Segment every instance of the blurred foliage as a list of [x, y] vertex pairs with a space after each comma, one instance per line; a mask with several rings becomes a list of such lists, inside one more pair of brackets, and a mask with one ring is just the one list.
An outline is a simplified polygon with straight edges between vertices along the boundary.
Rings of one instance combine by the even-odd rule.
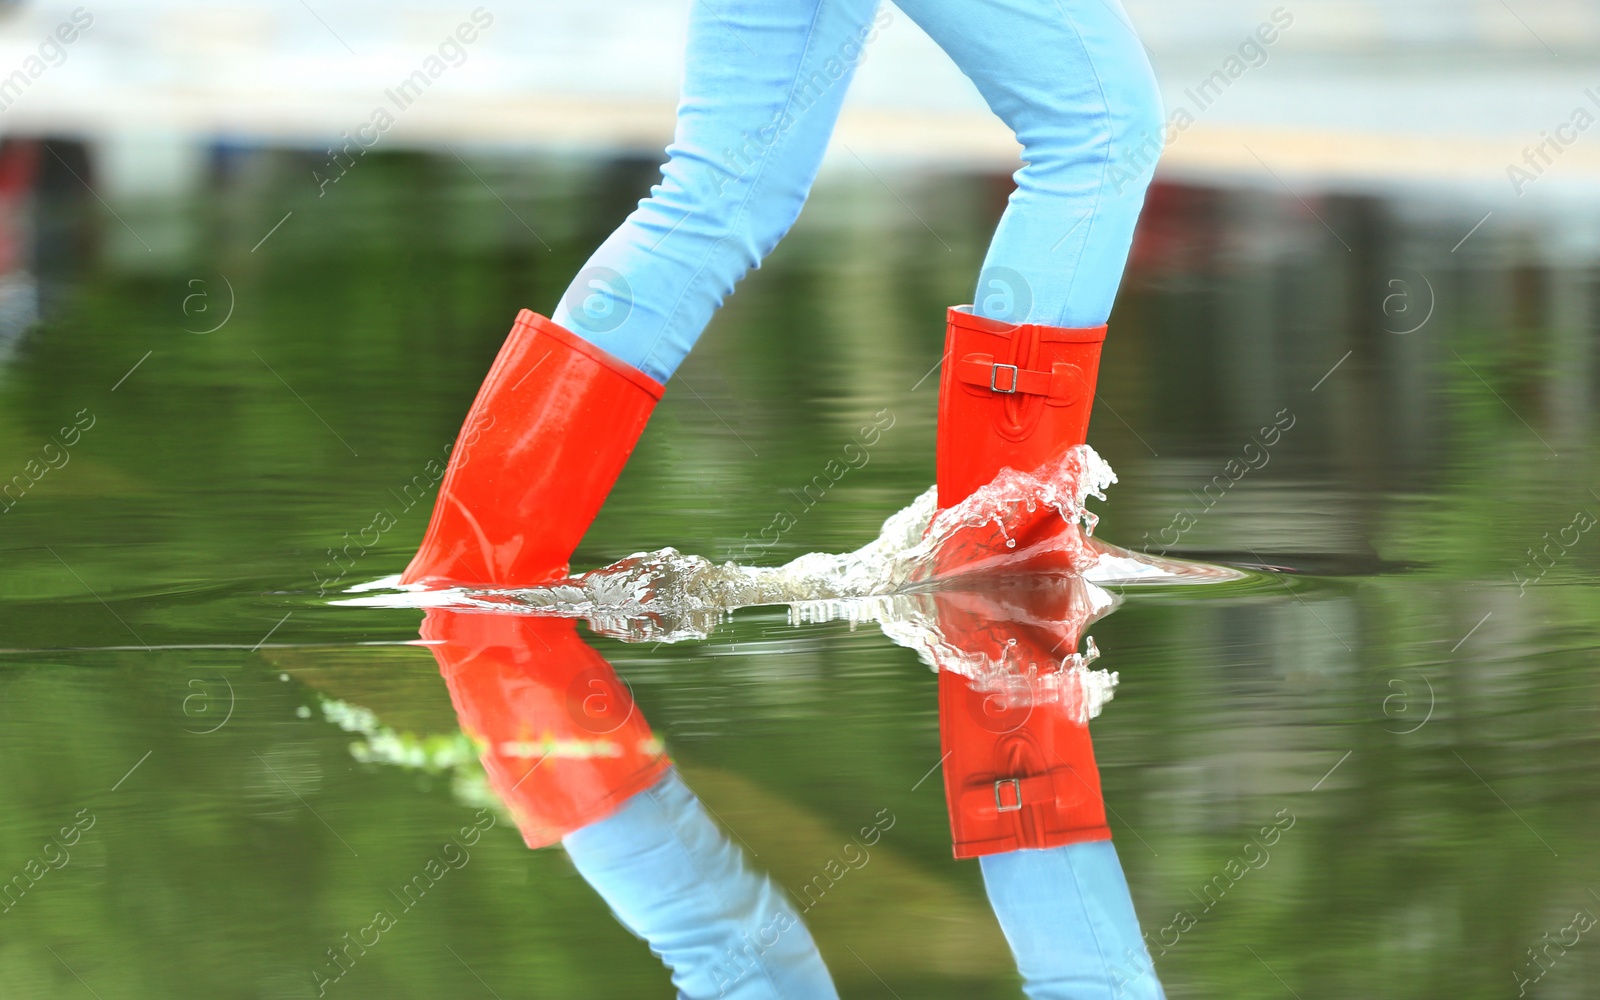
[[[322, 199], [302, 154], [225, 149], [204, 192], [177, 204], [100, 206], [58, 175], [41, 179], [34, 260], [47, 315], [0, 366], [0, 476], [20, 472], [80, 410], [96, 423], [0, 520], [1, 878], [18, 873], [81, 808], [97, 818], [64, 866], [0, 914], [0, 980], [8, 997], [56, 997], [87, 983], [101, 996], [314, 996], [311, 971], [472, 817], [443, 769], [386, 767], [321, 714], [324, 697], [372, 710], [394, 747], [460, 750], [446, 691], [426, 650], [373, 644], [415, 638], [416, 613], [328, 606], [316, 593], [337, 549], [385, 509], [399, 524], [361, 555], [341, 586], [399, 572], [423, 531], [428, 503], [407, 505], [403, 490], [446, 447], [518, 307], [544, 310], [654, 176], [646, 163], [373, 154]], [[1096, 730], [1116, 839], [1151, 939], [1183, 908], [1198, 921], [1156, 961], [1170, 996], [1281, 995], [1280, 977], [1302, 997], [1499, 997], [1542, 939], [1596, 899], [1595, 570], [1600, 539], [1586, 535], [1520, 596], [1512, 575], [1578, 510], [1593, 511], [1591, 330], [1527, 300], [1512, 248], [1484, 233], [1454, 258], [1444, 234], [1401, 225], [1379, 199], [1324, 199], [1320, 214], [1353, 245], [1348, 252], [1289, 198], [1166, 186], [1154, 191], [1106, 351], [1093, 442], [1120, 472], [1100, 532], [1127, 545], [1159, 532], [1282, 407], [1298, 418], [1267, 467], [1235, 483], [1174, 550], [1317, 570], [1196, 591], [1137, 591], [1093, 632], [1123, 685]], [[576, 562], [586, 567], [660, 545], [730, 559], [782, 510], [799, 521], [760, 561], [857, 546], [931, 481], [936, 381], [944, 307], [965, 300], [1007, 187], [994, 177], [897, 178], [927, 228], [867, 177], [825, 182], [791, 237], [728, 303], [675, 383]], [[742, 611], [709, 642], [649, 649], [598, 639], [704, 800], [782, 884], [801, 885], [879, 808], [899, 818], [868, 864], [806, 916], [846, 996], [1016, 996], [1016, 980], [973, 864], [952, 862], [938, 779], [913, 785], [939, 761], [933, 679], [912, 655], [865, 628], [789, 626], [782, 610]], [[667, 976], [555, 851], [528, 852], [504, 823], [332, 989], [333, 996], [470, 997], [483, 984], [505, 997], [667, 996]], [[809, 510], [796, 495], [873, 412], [897, 416], [872, 456]], [[1202, 914], [1197, 895], [1280, 809], [1297, 817], [1270, 857]], [[1382, 305], [1401, 266], [1428, 276], [1439, 307], [1423, 330], [1401, 336]], [[1553, 997], [1600, 979], [1600, 948], [1585, 941], [1559, 960], [1540, 986]], [[1549, 270], [1547, 286], [1589, 288], [1593, 275]]]

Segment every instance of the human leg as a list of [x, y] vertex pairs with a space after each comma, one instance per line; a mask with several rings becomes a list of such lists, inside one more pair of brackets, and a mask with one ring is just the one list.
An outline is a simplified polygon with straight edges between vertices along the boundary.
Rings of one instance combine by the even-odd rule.
[[980, 858], [988, 897], [1014, 954], [1029, 1000], [1161, 1000], [1165, 997], [1143, 940], [1124, 875], [1111, 840], [1096, 840], [1042, 850], [1018, 850]]
[[[939, 506], [958, 504], [1007, 465], [1023, 471], [1047, 470], [1085, 440], [1102, 338], [1149, 179], [1162, 146], [1161, 106], [1147, 59], [1118, 0], [993, 0], [979, 5], [951, 0], [896, 0], [953, 59], [1022, 142], [1025, 165], [989, 248], [971, 311], [952, 310], [941, 390], [939, 441]], [[1120, 863], [1110, 840], [1096, 839], [1039, 849], [1025, 848], [984, 854], [980, 860], [989, 897], [1032, 1000], [1159, 1000], [1163, 994], [1145, 947]], [[1007, 550], [1003, 538], [976, 531], [948, 556], [952, 569]], [[1039, 525], [1019, 525], [1011, 543], [1020, 557], [1031, 547], [1049, 551], [1063, 527], [1043, 514]], [[1019, 789], [1039, 776], [1025, 769], [1006, 776], [1019, 811], [1030, 806]], [[1080, 759], [1052, 761], [1086, 771], [1095, 765], [1087, 752]]]
[[837, 991], [809, 932], [778, 886], [746, 865], [743, 854], [714, 823], [693, 793], [672, 770], [653, 787], [638, 794], [614, 814], [566, 836], [562, 843], [578, 870], [630, 931], [643, 938], [673, 971], [673, 981], [682, 999], [731, 998], [735, 1000], [837, 1000]]
[[798, 214], [816, 173], [854, 68], [879, 27], [872, 14], [878, 0], [698, 0], [691, 7], [687, 62], [676, 131], [660, 185], [595, 253], [560, 301], [551, 321], [524, 310], [474, 402], [441, 487], [427, 533], [401, 583], [430, 585], [533, 586], [566, 575], [570, 558], [623, 467], [667, 381], [733, 285], [774, 247]]
[[661, 382], [666, 382], [735, 284], [771, 251], [796, 218], [813, 182], [855, 67], [882, 24], [872, 16], [878, 0], [698, 0], [691, 9], [686, 68], [676, 130], [659, 185], [589, 259], [552, 313], [552, 320]]
[[1144, 50], [1118, 0], [989, 0], [981, 5], [953, 0], [906, 0], [900, 5], [954, 60], [1023, 145], [1024, 166], [1015, 173], [1016, 186], [992, 240], [974, 297], [974, 313], [989, 319], [1073, 328], [1104, 325], [1119, 283], [1143, 197], [1162, 146], [1163, 127], [1159, 95]]

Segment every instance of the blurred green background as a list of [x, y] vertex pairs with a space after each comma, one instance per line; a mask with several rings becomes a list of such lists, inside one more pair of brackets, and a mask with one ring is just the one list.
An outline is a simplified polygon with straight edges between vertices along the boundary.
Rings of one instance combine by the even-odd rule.
[[[336, 550], [387, 510], [398, 522], [359, 558], [340, 586], [400, 572], [422, 532], [428, 504], [404, 508], [402, 488], [445, 450], [518, 307], [544, 310], [655, 176], [647, 160], [372, 154], [326, 198], [304, 180], [318, 157], [276, 149], [215, 148], [199, 196], [108, 207], [89, 194], [80, 147], [36, 146], [37, 181], [4, 214], [19, 257], [0, 308], [0, 475], [31, 477], [0, 520], [0, 879], [22, 874], [81, 809], [96, 820], [69, 855], [0, 914], [0, 979], [7, 997], [315, 997], [312, 972], [474, 815], [470, 776], [358, 761], [359, 736], [323, 720], [324, 698], [370, 709], [385, 726], [423, 738], [456, 734], [446, 691], [408, 611], [330, 606], [316, 593]], [[1283, 568], [1233, 585], [1127, 591], [1124, 607], [1091, 630], [1122, 687], [1094, 729], [1116, 841], [1151, 940], [1182, 909], [1198, 920], [1156, 963], [1170, 996], [1503, 997], [1580, 909], [1600, 914], [1595, 580], [1600, 537], [1544, 548], [1595, 496], [1594, 269], [1564, 262], [1558, 231], [1496, 222], [1451, 251], [1481, 211], [1449, 201], [1162, 185], [1153, 190], [1108, 341], [1091, 441], [1122, 477], [1100, 509], [1102, 538], [1153, 552], [1182, 511], [1195, 517], [1172, 553]], [[869, 176], [825, 179], [793, 234], [728, 303], [671, 388], [575, 566], [665, 546], [727, 560], [785, 509], [799, 522], [759, 562], [856, 547], [929, 484], [943, 308], [964, 301], [1010, 184], [1003, 176], [938, 173], [896, 177], [898, 202]], [[952, 862], [939, 782], [916, 783], [939, 760], [933, 675], [870, 627], [791, 627], [783, 608], [740, 611], [707, 642], [651, 647], [598, 639], [696, 790], [766, 871], [794, 890], [883, 808], [898, 819], [872, 855], [806, 916], [845, 997], [1015, 997], [1019, 983], [972, 864]], [[328, 993], [348, 997], [646, 997], [669, 995], [668, 977], [554, 850], [529, 852], [503, 822]], [[896, 417], [869, 460], [807, 511], [795, 496], [878, 410]], [[1584, 997], [1600, 977], [1600, 944], [1549, 949], [1533, 996]], [[1198, 893], [1284, 808], [1297, 818], [1270, 856], [1202, 914]], [[1203, 490], [1285, 408], [1296, 421], [1261, 467], [1208, 507]], [[86, 411], [94, 424], [33, 483], [61, 428]]]

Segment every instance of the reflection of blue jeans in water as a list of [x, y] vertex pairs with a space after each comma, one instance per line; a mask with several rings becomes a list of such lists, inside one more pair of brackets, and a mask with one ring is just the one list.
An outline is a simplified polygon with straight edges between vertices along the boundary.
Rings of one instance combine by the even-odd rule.
[[1021, 850], [980, 858], [989, 900], [1016, 958], [1027, 996], [1033, 1000], [1156, 1000], [1165, 997], [1148, 955], [1116, 851], [1109, 840], [1073, 844], [1045, 850]]
[[[677, 128], [660, 184], [588, 261], [551, 316], [556, 322], [663, 382], [670, 377], [735, 284], [771, 250], [794, 222], [811, 187], [855, 66], [893, 15], [872, 0], [707, 0], [691, 6], [688, 51]], [[953, 59], [1022, 142], [1024, 165], [978, 278], [974, 308], [983, 317], [1066, 326], [1096, 326], [1107, 319], [1163, 133], [1159, 101], [1147, 60], [1117, 0], [896, 0]], [[666, 960], [684, 997], [835, 997], [828, 974], [805, 927], [770, 881], [753, 873], [674, 773], [612, 815], [563, 840], [575, 864], [623, 922]], [[1159, 997], [1117, 857], [1108, 841], [985, 857], [981, 863], [990, 899], [1034, 999]]]
[[603, 898], [623, 925], [648, 942], [653, 951], [673, 970], [673, 982], [684, 1000], [783, 998], [787, 1000], [837, 1000], [837, 993], [810, 934], [779, 887], [747, 866], [742, 853], [712, 821], [699, 801], [673, 770], [649, 789], [632, 797], [617, 813], [566, 836], [562, 843], [580, 873]]
[[[687, 58], [676, 131], [661, 182], [588, 261], [553, 313], [553, 320], [663, 382], [669, 378], [736, 282], [774, 248], [797, 216], [815, 177], [853, 71], [894, 13], [887, 8], [874, 14], [877, 0], [709, 0], [691, 5]], [[1142, 48], [1117, 0], [900, 0], [899, 6], [947, 52], [1021, 141], [1024, 163], [979, 275], [975, 304], [980, 316], [1067, 326], [1095, 326], [1106, 320], [1123, 268], [1136, 218], [1163, 138], [1159, 97]]]
[[[623, 925], [644, 939], [673, 971], [673, 982], [685, 1000], [709, 998], [837, 998], [830, 976], [807, 929], [778, 887], [746, 866], [742, 854], [708, 817], [702, 805], [673, 770], [650, 789], [633, 797], [617, 813], [567, 836], [563, 843], [579, 872], [607, 902]], [[991, 904], [1015, 956], [1031, 1000], [1159, 1000], [1163, 995], [1146, 953], [1117, 854], [1108, 840], [1041, 850], [1022, 850], [980, 859]]]

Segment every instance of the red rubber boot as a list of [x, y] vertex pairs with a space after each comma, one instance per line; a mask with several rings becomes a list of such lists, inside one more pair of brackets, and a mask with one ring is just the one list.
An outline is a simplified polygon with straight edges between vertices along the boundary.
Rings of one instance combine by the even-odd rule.
[[512, 813], [530, 849], [553, 844], [569, 833], [611, 815], [635, 794], [653, 785], [670, 765], [660, 743], [609, 663], [577, 634], [575, 620], [429, 609], [421, 630], [449, 688], [462, 729], [482, 745], [480, 756], [491, 788]]
[[961, 672], [941, 666], [939, 673], [939, 719], [946, 795], [955, 858], [967, 858], [1026, 848], [1043, 849], [1082, 841], [1110, 839], [1099, 776], [1085, 716], [1091, 695], [1069, 657], [1088, 622], [1106, 609], [1090, 600], [1087, 586], [1080, 577], [1012, 578], [1018, 585], [985, 592], [941, 590], [934, 593], [938, 629], [945, 642], [935, 659], [948, 658]]
[[[992, 481], [1004, 466], [1032, 474], [1054, 465], [1073, 447], [1085, 444], [1105, 327], [1073, 329], [1032, 324], [1016, 325], [977, 317], [967, 305], [949, 309], [945, 359], [940, 385], [936, 471], [939, 509], [955, 506]], [[992, 522], [961, 528], [939, 546], [935, 576], [988, 569], [1071, 570], [1081, 553], [1081, 536], [1050, 507], [1040, 503], [1033, 512], [1014, 504], [1004, 529]]]
[[514, 587], [533, 586], [566, 576], [569, 558], [606, 498], [664, 390], [660, 384], [542, 316], [522, 310], [479, 391], [458, 438], [421, 546], [400, 580], [404, 583]]
[[[1081, 579], [1056, 577], [1007, 586], [1004, 598], [970, 591], [936, 593], [939, 628], [966, 668], [940, 671], [940, 723], [946, 793], [956, 857], [964, 857], [1110, 838], [1087, 724], [1080, 719], [1076, 672], [1063, 666], [1093, 614]], [[1007, 467], [1030, 475], [1048, 470], [1086, 439], [1105, 327], [1071, 329], [1032, 324], [1015, 325], [977, 317], [966, 306], [949, 309], [937, 435], [937, 504], [942, 511], [970, 498]], [[934, 561], [938, 577], [985, 571], [1071, 571], [1083, 554], [1080, 531], [1043, 503], [1030, 512], [1021, 501], [1010, 505], [1004, 528], [992, 521], [960, 528], [941, 542]], [[979, 681], [971, 678], [973, 660], [987, 664]]]

